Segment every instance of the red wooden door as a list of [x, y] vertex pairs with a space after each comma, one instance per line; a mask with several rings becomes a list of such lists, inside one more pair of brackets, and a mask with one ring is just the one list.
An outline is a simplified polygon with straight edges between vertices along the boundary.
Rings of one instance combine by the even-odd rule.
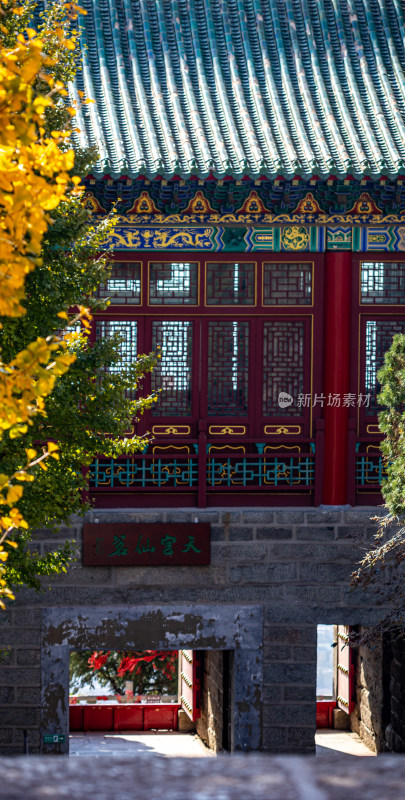
[[339, 708], [349, 714], [353, 711], [354, 705], [354, 674], [353, 653], [349, 643], [350, 627], [343, 625], [339, 625], [337, 632], [337, 657], [338, 661], [337, 668], [337, 704]]
[[183, 709], [192, 721], [194, 721], [201, 716], [201, 685], [200, 666], [201, 660], [199, 656], [195, 651], [189, 650], [181, 650], [179, 653], [179, 700]]

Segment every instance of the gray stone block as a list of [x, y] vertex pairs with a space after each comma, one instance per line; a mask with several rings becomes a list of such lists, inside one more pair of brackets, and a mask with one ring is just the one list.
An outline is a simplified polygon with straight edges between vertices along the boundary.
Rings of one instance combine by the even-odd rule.
[[346, 712], [336, 707], [333, 711], [333, 728], [337, 730], [350, 730], [350, 716]]
[[258, 527], [256, 533], [256, 538], [259, 540], [288, 540], [293, 538], [293, 533], [292, 528], [288, 528], [272, 527]]
[[229, 525], [235, 523], [241, 522], [242, 518], [242, 510], [223, 510], [220, 515], [220, 519], [223, 525]]
[[292, 704], [270, 705], [265, 708], [263, 714], [263, 722], [264, 726], [276, 725], [287, 726], [296, 725], [311, 726], [315, 726], [316, 709], [314, 703], [310, 703], [298, 705]]
[[293, 651], [292, 656], [294, 661], [301, 663], [316, 663], [317, 657], [317, 651], [315, 646], [306, 646], [298, 645], [293, 647]]
[[296, 727], [296, 726], [288, 728], [287, 733], [287, 745], [293, 747], [296, 752], [300, 750], [307, 752], [315, 752], [315, 718], [312, 726], [306, 727]]
[[33, 628], [21, 629], [14, 627], [7, 631], [7, 635], [0, 637], [4, 639], [9, 646], [16, 645], [22, 646], [23, 645], [29, 646], [34, 645], [38, 645], [39, 639], [39, 628]]
[[267, 575], [267, 565], [258, 563], [244, 566], [231, 566], [229, 569], [229, 575], [232, 583], [254, 583], [258, 584], [265, 583]]
[[299, 580], [313, 583], [315, 589], [317, 584], [328, 583], [337, 583], [344, 582], [347, 586], [351, 578], [349, 577], [354, 565], [323, 563], [306, 563], [298, 565]]
[[386, 512], [384, 510], [377, 507], [366, 507], [362, 508], [356, 507], [358, 508], [343, 511], [342, 518], [343, 523], [352, 526], [357, 524], [361, 525], [365, 525], [369, 524], [372, 517], [377, 516], [384, 516]]
[[276, 512], [276, 522], [282, 525], [301, 525], [305, 524], [305, 514], [304, 510], [288, 511], [290, 510], [280, 510]]
[[97, 519], [101, 523], [112, 523], [116, 522], [125, 523], [156, 523], [163, 522], [165, 513], [163, 509], [158, 511], [154, 509], [140, 511], [132, 509], [124, 509], [108, 510], [98, 509], [93, 511], [93, 517], [92, 522], [95, 523]]
[[15, 656], [15, 651], [12, 647], [5, 646], [0, 643], [0, 669], [7, 665], [13, 665]]
[[132, 586], [186, 586], [188, 585], [193, 587], [210, 585], [214, 586], [226, 584], [226, 568], [223, 566], [196, 566], [192, 567], [184, 566], [140, 567], [125, 567], [113, 568], [114, 585], [119, 587]]
[[262, 561], [266, 559], [268, 551], [266, 544], [257, 542], [241, 543], [218, 543], [214, 542], [211, 546], [211, 551], [212, 561], [223, 563], [226, 561], [231, 562]]
[[274, 683], [279, 684], [302, 684], [315, 685], [316, 679], [316, 670], [315, 665], [282, 663], [271, 663], [273, 664], [264, 663], [264, 682], [268, 684]]
[[357, 539], [364, 534], [364, 530], [362, 527], [360, 530], [358, 526], [348, 526], [346, 525], [344, 526], [341, 525], [337, 527], [336, 532], [337, 539]]
[[335, 528], [332, 526], [325, 526], [319, 527], [311, 527], [309, 526], [297, 527], [296, 532], [296, 539], [300, 541], [321, 541], [319, 542], [331, 541], [335, 539]]
[[106, 586], [112, 582], [113, 567], [84, 567], [80, 564], [76, 563], [69, 567], [67, 571], [53, 577], [50, 586], [54, 586], [57, 582], [58, 586], [64, 585], [69, 586], [82, 585], [86, 586], [96, 583], [102, 584], [102, 586]]
[[33, 542], [35, 543], [40, 541], [55, 540], [59, 540], [59, 545], [62, 541], [74, 539], [77, 532], [77, 527], [72, 527], [63, 526], [53, 529], [42, 528], [40, 529], [36, 529], [33, 534]]
[[39, 688], [29, 687], [24, 686], [16, 688], [16, 694], [15, 699], [16, 703], [26, 706], [39, 706], [41, 702], [41, 692]]
[[301, 603], [304, 605], [312, 605], [316, 603], [320, 603], [324, 606], [332, 603], [339, 604], [344, 602], [345, 596], [348, 600], [350, 593], [350, 589], [348, 581], [346, 583], [321, 586], [311, 585], [295, 585], [292, 583], [286, 585], [284, 595], [286, 606]]
[[282, 703], [284, 699], [283, 694], [283, 686], [281, 685], [272, 684], [271, 686], [264, 686], [263, 689], [262, 700], [263, 698], [263, 704], [277, 704]]
[[[16, 649], [16, 664], [20, 666], [35, 666], [40, 664], [41, 656], [41, 651], [38, 649], [27, 649]], [[38, 637], [36, 642], [39, 646], [40, 642], [40, 637]]]
[[[44, 554], [57, 551], [63, 544], [61, 541], [55, 540], [48, 540], [42, 543], [41, 548], [41, 553]], [[76, 537], [75, 539], [70, 541], [75, 543], [75, 555], [76, 559], [81, 559], [81, 550], [80, 541], [79, 543]]]
[[318, 509], [313, 509], [306, 511], [305, 517], [307, 525], [328, 525], [340, 522], [342, 517], [342, 511], [337, 510], [331, 511], [324, 510]]
[[274, 625], [270, 626], [266, 626], [264, 633], [264, 642], [284, 642], [299, 645], [313, 645], [316, 649], [317, 637], [317, 632], [316, 625], [313, 625], [305, 627], [291, 627], [284, 625], [277, 626]]
[[266, 577], [267, 581], [271, 581], [273, 583], [282, 583], [295, 581], [297, 577], [297, 569], [295, 563], [283, 563], [277, 562], [268, 564], [266, 568]]
[[263, 748], [274, 751], [278, 749], [282, 750], [285, 748], [286, 740], [287, 728], [281, 727], [264, 727], [263, 732]]
[[327, 545], [325, 544], [297, 542], [298, 543], [278, 543], [269, 545], [270, 557], [279, 558], [288, 561], [304, 561], [334, 563], [341, 561], [352, 563], [356, 557], [356, 552], [353, 543], [344, 544], [341, 542], [332, 542]]
[[221, 525], [212, 525], [211, 528], [211, 541], [223, 541], [225, 538], [225, 530], [223, 526]]
[[192, 513], [188, 512], [176, 511], [167, 511], [165, 521], [168, 523], [191, 523], [195, 522], [195, 518], [198, 516], [198, 512]]
[[30, 627], [40, 627], [42, 618], [42, 611], [39, 609], [30, 609], [28, 608], [21, 611], [15, 609], [13, 612], [13, 621], [16, 627], [21, 628]]
[[183, 709], [179, 709], [178, 714], [178, 731], [182, 733], [195, 731], [196, 723], [191, 720]]
[[311, 686], [295, 686], [292, 685], [283, 687], [283, 697], [286, 702], [293, 702], [298, 707], [300, 703], [314, 703], [316, 698], [316, 689], [315, 685]]
[[265, 644], [263, 654], [264, 652], [264, 662], [269, 663], [275, 661], [280, 661], [284, 662], [292, 659], [292, 649], [291, 645], [288, 645], [272, 643], [273, 644]]
[[205, 523], [218, 524], [220, 515], [218, 511], [207, 509], [197, 509], [192, 518], [197, 517], [199, 523]]
[[239, 526], [231, 525], [228, 530], [228, 537], [230, 541], [241, 541], [245, 540], [245, 541], [253, 539], [253, 528], [245, 526]]
[[270, 511], [251, 510], [243, 510], [243, 521], [250, 524], [270, 524], [274, 522], [274, 512]]
[[15, 707], [4, 706], [0, 708], [0, 718], [2, 726], [8, 726], [6, 725], [22, 727], [38, 726], [40, 722], [40, 713], [39, 708]]
[[3, 705], [14, 703], [14, 686], [0, 686], [0, 704]]

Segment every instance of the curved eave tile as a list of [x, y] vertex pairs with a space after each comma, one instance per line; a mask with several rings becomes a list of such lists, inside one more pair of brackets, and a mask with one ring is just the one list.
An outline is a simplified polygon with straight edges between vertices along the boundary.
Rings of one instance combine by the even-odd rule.
[[336, 0], [326, 3], [322, 0], [221, 0], [92, 0], [82, 0], [88, 15], [81, 19], [83, 62], [70, 93], [73, 98], [81, 88], [96, 102], [78, 111], [76, 144], [97, 146], [101, 157], [93, 172], [96, 177], [163, 177], [234, 178], [318, 177], [393, 178], [405, 172], [405, 82], [404, 13], [397, 0]]

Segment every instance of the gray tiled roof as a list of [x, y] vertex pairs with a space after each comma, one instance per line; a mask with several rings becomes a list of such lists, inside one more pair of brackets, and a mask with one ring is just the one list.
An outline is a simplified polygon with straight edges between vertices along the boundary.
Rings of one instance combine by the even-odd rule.
[[81, 89], [96, 102], [79, 110], [77, 143], [99, 147], [100, 160], [93, 174], [153, 178], [225, 176], [276, 177], [346, 175], [394, 176], [405, 172], [405, 19], [400, 0], [81, 0], [88, 14], [82, 18], [83, 64], [71, 93]]

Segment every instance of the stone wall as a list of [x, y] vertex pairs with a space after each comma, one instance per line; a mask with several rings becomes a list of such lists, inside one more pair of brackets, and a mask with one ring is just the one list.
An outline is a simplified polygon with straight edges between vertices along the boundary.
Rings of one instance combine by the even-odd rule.
[[358, 733], [366, 745], [375, 753], [381, 753], [384, 749], [385, 731], [383, 721], [383, 705], [384, 701], [383, 684], [383, 647], [381, 641], [371, 645], [361, 645], [355, 652], [355, 690], [356, 706], [350, 717], [350, 729]]
[[[356, 706], [350, 717], [350, 728], [359, 734], [365, 743], [373, 752], [380, 753], [388, 751], [405, 752], [405, 640], [384, 635], [382, 639], [370, 645], [362, 645], [355, 651], [356, 665]], [[359, 632], [363, 633], [365, 629], [361, 628]]]
[[264, 635], [264, 688], [263, 739], [264, 749], [274, 752], [284, 752], [297, 749], [301, 752], [313, 752], [314, 745], [316, 702], [316, 652], [317, 634], [316, 625], [297, 625], [275, 624], [265, 624]]
[[10, 605], [6, 612], [0, 612], [0, 746], [2, 751], [11, 754], [24, 752], [24, 737], [23, 730], [27, 731], [28, 743], [33, 752], [39, 752], [40, 701], [41, 691], [41, 610], [36, 608], [20, 610]]
[[[0, 616], [0, 648], [13, 647], [10, 664], [0, 665], [0, 728], [1, 752], [22, 752], [22, 730], [27, 727], [33, 752], [39, 746], [38, 727], [41, 654], [44, 659], [45, 643], [41, 648], [41, 622], [52, 609], [72, 608], [72, 618], [80, 619], [83, 608], [126, 608], [130, 611], [146, 604], [163, 612], [167, 605], [193, 609], [196, 604], [208, 609], [216, 620], [226, 605], [239, 609], [257, 606], [263, 611], [264, 629], [260, 645], [264, 642], [262, 725], [261, 746], [268, 750], [290, 752], [312, 751], [315, 722], [316, 623], [367, 624], [379, 617], [381, 610], [375, 611], [371, 592], [350, 592], [349, 576], [365, 543], [370, 543], [375, 532], [375, 524], [370, 519], [376, 509], [288, 509], [132, 510], [97, 510], [89, 513], [88, 521], [113, 522], [210, 522], [212, 527], [211, 564], [205, 567], [83, 567], [79, 560], [65, 573], [51, 581], [51, 590], [40, 594], [23, 588], [6, 614]], [[77, 522], [71, 529], [62, 528], [55, 534], [40, 530], [36, 536], [39, 549], [49, 550], [68, 537], [75, 536], [80, 548], [82, 522]], [[74, 646], [84, 648], [91, 645], [83, 636]], [[248, 684], [252, 677], [241, 673], [237, 681]], [[215, 649], [227, 649], [221, 642]], [[190, 641], [178, 646], [192, 647]]]
[[205, 744], [216, 753], [223, 751], [224, 723], [224, 651], [205, 651], [202, 656], [202, 672], [201, 699], [202, 713], [196, 724], [196, 731]]
[[401, 753], [405, 752], [405, 639], [394, 639], [390, 642], [387, 638], [384, 644], [384, 674], [386, 681], [385, 686], [386, 690], [385, 719], [387, 723], [385, 730], [385, 745], [387, 750]]

